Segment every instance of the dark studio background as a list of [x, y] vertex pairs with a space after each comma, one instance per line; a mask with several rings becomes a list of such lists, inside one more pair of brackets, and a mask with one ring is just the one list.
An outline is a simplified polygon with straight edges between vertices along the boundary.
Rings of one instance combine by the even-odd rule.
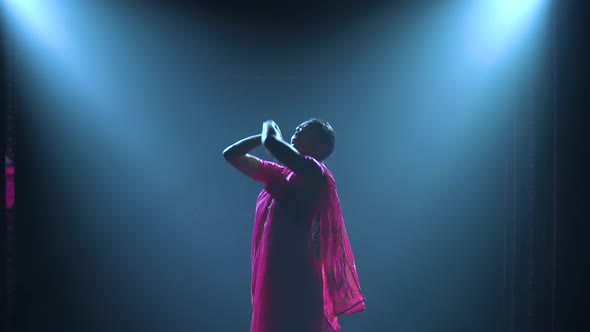
[[[585, 1], [549, 1], [539, 53], [522, 51], [522, 61], [486, 73], [486, 84], [472, 78], [467, 70], [455, 81], [446, 40], [428, 40], [447, 16], [423, 15], [447, 6], [426, 1], [273, 2], [187, 1], [135, 1], [101, 2], [64, 0], [51, 2], [73, 9], [58, 13], [71, 38], [73, 48], [45, 48], [28, 39], [19, 40], [18, 26], [12, 18], [3, 23], [3, 114], [13, 106], [17, 195], [14, 221], [2, 210], [2, 320], [6, 331], [248, 331], [250, 316], [250, 238], [255, 198], [261, 186], [239, 174], [224, 162], [220, 151], [236, 140], [260, 132], [263, 120], [276, 119], [286, 137], [305, 119], [318, 116], [331, 122], [338, 138], [335, 153], [325, 162], [335, 175], [367, 305], [366, 312], [341, 319], [344, 331], [590, 331], [589, 266], [588, 122], [586, 114], [590, 105], [589, 58], [586, 16], [590, 7]], [[254, 153], [268, 158], [263, 148]], [[382, 39], [391, 34], [391, 46]]]

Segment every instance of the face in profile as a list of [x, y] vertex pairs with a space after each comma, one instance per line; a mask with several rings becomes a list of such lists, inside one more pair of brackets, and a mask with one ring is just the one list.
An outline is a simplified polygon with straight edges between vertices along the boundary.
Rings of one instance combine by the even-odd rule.
[[335, 139], [334, 132], [330, 124], [324, 120], [316, 119], [310, 119], [297, 126], [295, 132], [291, 138], [291, 145], [302, 155], [311, 156], [317, 160], [322, 161], [329, 157], [334, 149]]
[[291, 140], [291, 145], [303, 155], [314, 155], [317, 151], [319, 147], [317, 143], [317, 135], [316, 130], [309, 122], [305, 122], [297, 126]]

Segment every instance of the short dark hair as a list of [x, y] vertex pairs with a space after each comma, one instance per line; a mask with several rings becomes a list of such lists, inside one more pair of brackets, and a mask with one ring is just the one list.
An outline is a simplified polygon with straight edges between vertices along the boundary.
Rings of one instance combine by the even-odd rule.
[[313, 118], [304, 122], [312, 128], [313, 128], [319, 143], [325, 144], [329, 148], [320, 155], [315, 156], [318, 160], [322, 161], [329, 157], [332, 153], [334, 149], [335, 145], [335, 134], [333, 129], [331, 125], [327, 121], [315, 118]]

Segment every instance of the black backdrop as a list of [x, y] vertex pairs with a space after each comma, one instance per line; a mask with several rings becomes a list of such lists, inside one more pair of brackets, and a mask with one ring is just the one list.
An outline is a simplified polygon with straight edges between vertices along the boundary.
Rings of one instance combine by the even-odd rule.
[[[590, 8], [585, 0], [555, 2], [551, 37], [552, 63], [544, 74], [547, 89], [540, 91], [531, 91], [528, 97], [531, 107], [510, 119], [511, 134], [506, 152], [506, 211], [504, 229], [506, 242], [503, 254], [505, 266], [501, 313], [498, 325], [506, 331], [590, 331], [590, 292], [589, 288], [590, 244], [587, 238], [590, 230], [589, 147], [590, 137], [587, 113], [590, 109], [590, 82], [587, 14]], [[50, 185], [44, 175], [41, 161], [27, 141], [28, 119], [17, 111], [16, 161], [17, 173], [16, 263], [8, 264], [7, 233], [8, 218], [3, 218], [2, 237], [4, 254], [2, 258], [2, 321], [14, 324], [13, 331], [32, 331], [44, 326], [44, 322], [32, 322], [34, 303], [51, 297], [63, 299], [50, 312], [62, 318], [66, 312], [76, 313], [73, 302], [68, 299], [81, 284], [60, 284], [60, 275], [68, 273], [68, 259], [51, 250], [55, 240], [50, 237], [53, 220], [51, 208], [46, 203], [48, 193], [38, 189]], [[285, 7], [272, 3], [259, 3], [255, 6], [225, 2], [198, 2], [178, 1], [173, 4], [190, 11], [195, 5], [216, 15], [230, 15], [236, 19], [286, 29], [300, 28], [305, 21], [305, 28], [311, 29], [328, 19], [343, 20], [371, 3], [350, 3], [333, 15], [338, 4], [328, 2], [312, 21], [301, 19], [312, 5], [301, 1]], [[8, 104], [7, 94], [10, 77], [5, 71], [3, 78], [3, 106]], [[7, 273], [9, 269], [16, 271], [16, 285], [7, 285]], [[16, 293], [14, 299], [6, 296], [7, 288]], [[141, 6], [140, 1], [129, 1], [129, 6]], [[15, 308], [15, 316], [8, 317], [9, 308]], [[4, 61], [11, 54], [5, 51]], [[10, 48], [7, 40], [2, 44]], [[76, 326], [65, 322], [63, 326]], [[16, 93], [17, 98], [27, 98]]]

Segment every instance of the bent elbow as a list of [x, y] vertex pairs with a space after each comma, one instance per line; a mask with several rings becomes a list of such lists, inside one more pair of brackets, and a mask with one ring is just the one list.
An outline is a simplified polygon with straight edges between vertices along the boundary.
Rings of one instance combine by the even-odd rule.
[[223, 150], [222, 155], [226, 161], [230, 162], [232, 158], [230, 150], [230, 148], [227, 148]]

